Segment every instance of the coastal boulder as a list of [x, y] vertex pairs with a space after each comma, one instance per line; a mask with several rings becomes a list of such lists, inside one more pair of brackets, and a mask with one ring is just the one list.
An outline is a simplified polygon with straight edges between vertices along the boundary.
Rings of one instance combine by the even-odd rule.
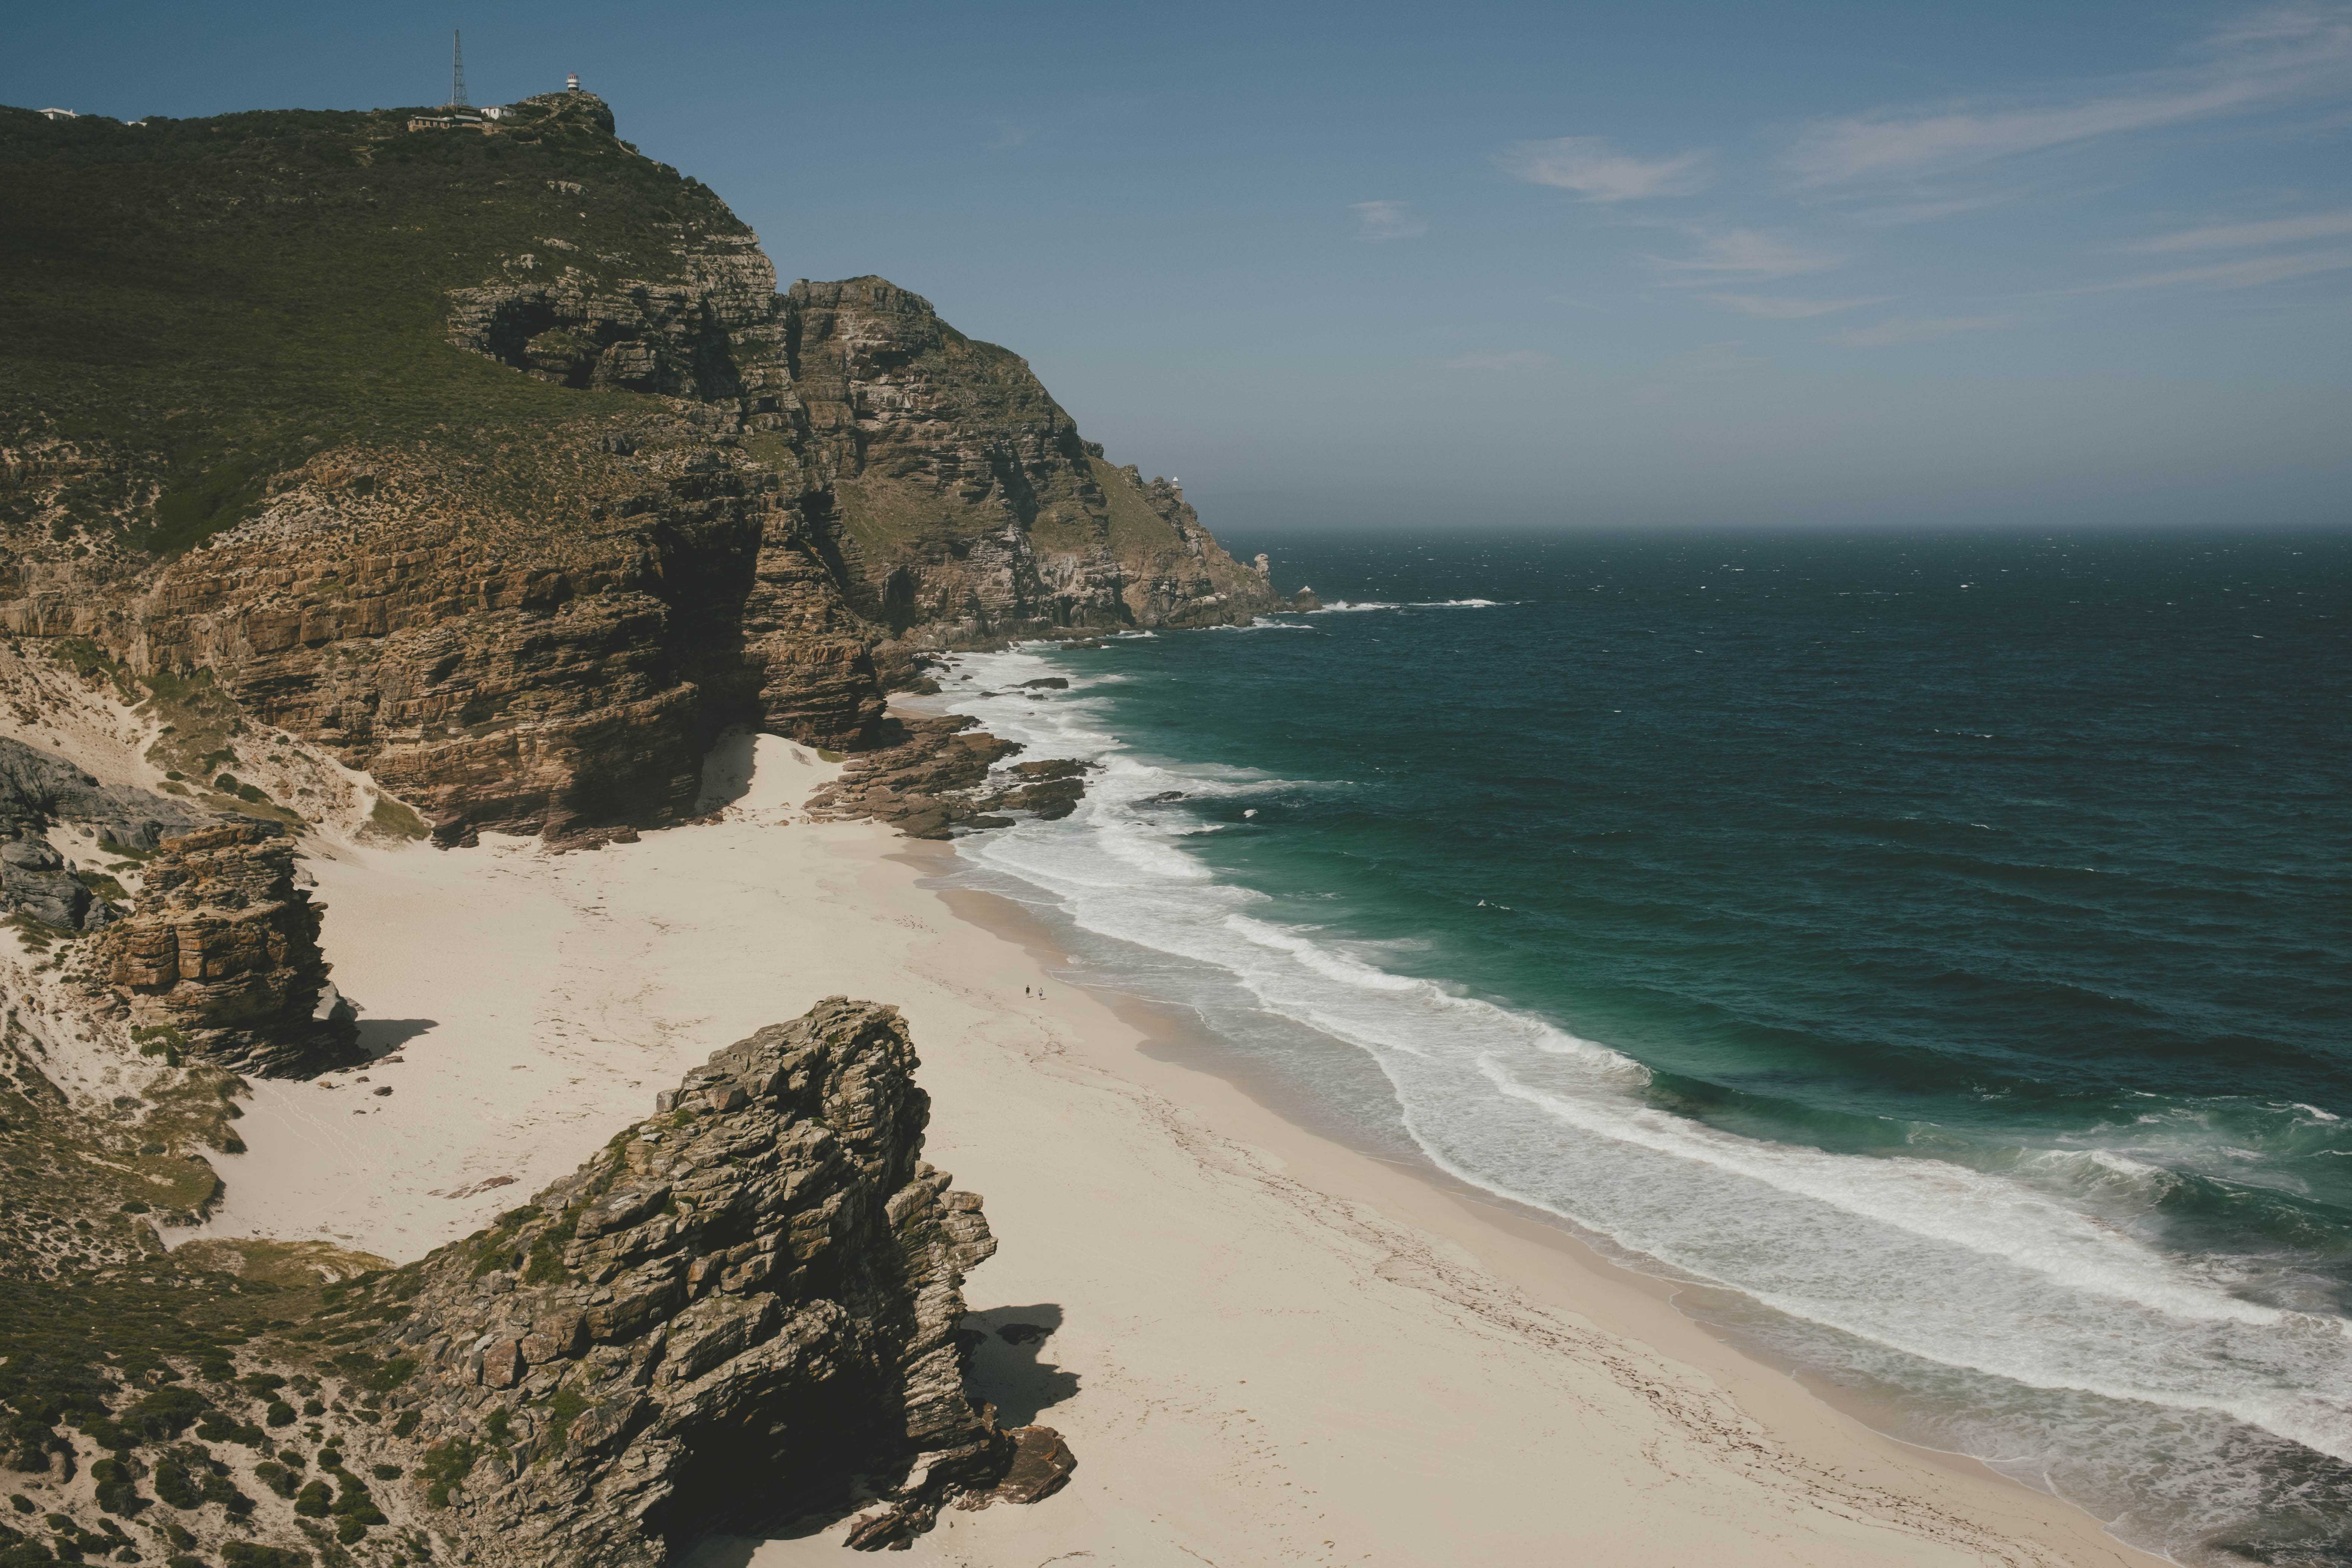
[[853, 1525], [852, 1545], [895, 1545], [928, 1526], [943, 1502], [990, 1495], [1019, 1447], [965, 1393], [959, 1326], [963, 1273], [995, 1250], [979, 1200], [919, 1157], [929, 1108], [908, 1030], [894, 1008], [835, 997], [716, 1054], [586, 1164], [481, 1234], [441, 1250], [379, 1288], [402, 1308], [373, 1348], [403, 1378], [384, 1405], [388, 1430], [404, 1436], [425, 1517], [478, 1565], [655, 1568], [701, 1535], [877, 1497]]

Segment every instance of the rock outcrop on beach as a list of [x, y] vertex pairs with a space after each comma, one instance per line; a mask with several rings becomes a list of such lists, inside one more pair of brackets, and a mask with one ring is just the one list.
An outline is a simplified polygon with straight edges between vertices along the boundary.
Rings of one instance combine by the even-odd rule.
[[957, 828], [1003, 826], [1013, 820], [997, 814], [1017, 810], [1048, 821], [1068, 816], [1081, 798], [1089, 764], [1058, 758], [1017, 763], [999, 772], [995, 765], [1020, 751], [1017, 745], [980, 731], [971, 717], [948, 715], [899, 721], [892, 744], [851, 757], [839, 778], [819, 789], [807, 803], [814, 816], [834, 819], [866, 818], [889, 823], [911, 837], [945, 839]]
[[159, 854], [147, 864], [134, 912], [110, 925], [97, 943], [96, 966], [127, 1001], [134, 1039], [160, 1044], [236, 1070], [275, 1076], [306, 1075], [353, 1059], [357, 1052], [355, 1014], [331, 986], [318, 938], [325, 910], [294, 882], [295, 845], [275, 823], [227, 822], [163, 840]]
[[[131, 127], [0, 110], [0, 214], [24, 239], [0, 282], [38, 328], [0, 352], [0, 630], [88, 647], [137, 681], [200, 682], [243, 715], [315, 742], [415, 805], [445, 844], [488, 827], [564, 838], [609, 826], [673, 823], [691, 812], [702, 749], [737, 722], [846, 752], [890, 742], [884, 697], [918, 680], [915, 651], [1078, 630], [1241, 622], [1276, 605], [1264, 568], [1234, 562], [1171, 483], [1108, 464], [1014, 354], [957, 333], [919, 297], [877, 278], [778, 288], [756, 237], [706, 188], [635, 153], [599, 100], [575, 91], [526, 100], [480, 132], [415, 131], [405, 112], [257, 114]], [[130, 314], [147, 323], [130, 359], [98, 374], [77, 346]], [[221, 278], [236, 278], [247, 311], [211, 310]], [[159, 209], [173, 246], [149, 245]]]
[[836, 997], [718, 1052], [579, 1169], [477, 1234], [399, 1269], [315, 1241], [200, 1241], [164, 1254], [144, 1216], [209, 1204], [218, 1184], [180, 1144], [236, 1145], [220, 1118], [236, 1079], [202, 1062], [153, 1066], [143, 1094], [117, 1100], [121, 1123], [81, 1115], [34, 1064], [57, 1047], [0, 1019], [0, 1107], [23, 1177], [0, 1169], [0, 1204], [37, 1245], [0, 1278], [0, 1458], [36, 1509], [0, 1516], [0, 1561], [112, 1559], [132, 1542], [226, 1564], [457, 1562], [494, 1568], [658, 1568], [706, 1535], [815, 1515], [846, 1522], [845, 1542], [865, 1549], [902, 1545], [947, 1507], [1034, 1502], [1058, 1489], [1077, 1462], [1050, 1427], [1003, 1429], [965, 1390], [964, 1272], [995, 1250], [979, 1200], [920, 1158], [929, 1108], [911, 1037], [895, 1008]]
[[377, 1288], [370, 1300], [399, 1300], [402, 1312], [371, 1344], [403, 1377], [383, 1406], [436, 1529], [482, 1564], [654, 1568], [703, 1532], [846, 1504], [860, 1483], [874, 1499], [852, 1528], [852, 1545], [890, 1545], [926, 1527], [944, 1501], [982, 1498], [1003, 1477], [1014, 1446], [965, 1394], [958, 1339], [963, 1273], [995, 1250], [979, 1200], [919, 1159], [929, 1100], [914, 1082], [915, 1049], [894, 1008], [835, 998], [718, 1053], [587, 1164], [475, 1237], [443, 1250]]

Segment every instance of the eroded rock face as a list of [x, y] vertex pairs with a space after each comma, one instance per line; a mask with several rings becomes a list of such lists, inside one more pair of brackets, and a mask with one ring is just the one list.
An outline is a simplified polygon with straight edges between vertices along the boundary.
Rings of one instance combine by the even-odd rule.
[[407, 1305], [373, 1348], [394, 1366], [415, 1366], [387, 1403], [388, 1428], [413, 1445], [412, 1477], [446, 1509], [433, 1523], [488, 1564], [653, 1568], [698, 1535], [843, 1501], [856, 1476], [886, 1500], [857, 1524], [858, 1544], [883, 1545], [925, 1525], [943, 1501], [994, 1486], [1013, 1447], [965, 1394], [957, 1342], [962, 1274], [995, 1249], [979, 1200], [919, 1158], [929, 1100], [914, 1081], [916, 1052], [895, 1008], [837, 998], [718, 1053], [595, 1158], [480, 1236], [439, 1251], [385, 1287]]
[[102, 933], [97, 969], [128, 1000], [133, 1031], [236, 1069], [276, 1076], [302, 1075], [351, 1060], [356, 1053], [355, 1017], [331, 988], [318, 938], [324, 910], [293, 881], [294, 846], [273, 823], [226, 823], [163, 840], [160, 855], [148, 865], [136, 911]]
[[819, 463], [835, 476], [830, 498], [845, 590], [860, 613], [925, 647], [964, 647], [1064, 628], [1206, 625], [1245, 619], [1275, 605], [1263, 571], [1238, 563], [1212, 538], [1173, 482], [1108, 464], [1016, 354], [968, 338], [940, 320], [926, 300], [877, 277], [826, 283], [798, 281], [785, 298], [793, 375]]

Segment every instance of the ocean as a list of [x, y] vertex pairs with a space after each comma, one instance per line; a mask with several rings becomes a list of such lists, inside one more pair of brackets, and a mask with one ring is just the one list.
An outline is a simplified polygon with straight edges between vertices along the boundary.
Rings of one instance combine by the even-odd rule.
[[2352, 1563], [2352, 540], [2339, 537], [1612, 538], [1447, 532], [1440, 538], [1260, 536], [1284, 590], [1310, 584], [1328, 607], [1235, 627], [960, 656], [941, 700], [1029, 750], [1100, 764], [1075, 815], [960, 839], [961, 879], [1024, 900], [1059, 933], [1076, 982], [1138, 994], [1194, 1016], [1228, 1061], [1369, 1145], [1414, 1151], [1454, 1176], [1549, 1215], [1624, 1263], [1685, 1284], [1681, 1306], [1914, 1441], [1969, 1455], [2081, 1503], [2126, 1539], [2190, 1563]]

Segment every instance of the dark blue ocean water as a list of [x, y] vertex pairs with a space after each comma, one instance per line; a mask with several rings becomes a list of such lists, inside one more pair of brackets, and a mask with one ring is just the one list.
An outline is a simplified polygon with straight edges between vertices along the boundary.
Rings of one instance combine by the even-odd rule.
[[967, 658], [948, 697], [1033, 749], [1104, 764], [1078, 815], [964, 841], [969, 860], [1065, 921], [1097, 978], [1191, 1005], [1223, 1038], [1465, 1178], [1555, 1215], [1640, 1266], [1697, 1284], [1696, 1310], [1865, 1399], [1892, 1427], [2052, 1486], [2185, 1562], [2352, 1563], [2352, 541], [2335, 539], [1622, 540], [1453, 535], [1442, 540], [1263, 538], [1285, 589], [1309, 583], [1331, 609], [1230, 629]]

